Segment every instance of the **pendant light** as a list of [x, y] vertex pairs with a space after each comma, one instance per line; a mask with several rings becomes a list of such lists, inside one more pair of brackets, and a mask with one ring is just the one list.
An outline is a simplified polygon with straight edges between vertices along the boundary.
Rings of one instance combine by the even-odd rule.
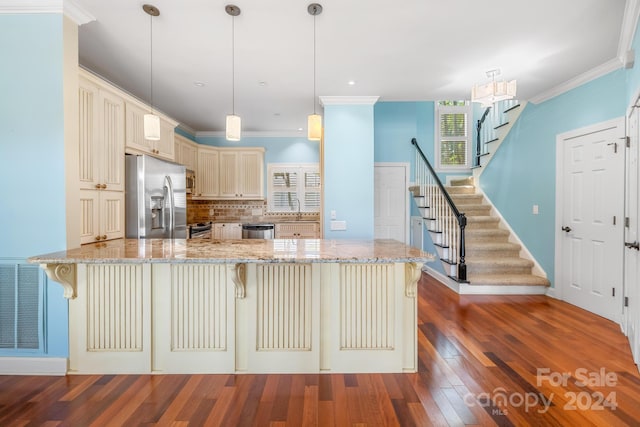
[[160, 12], [154, 5], [145, 4], [143, 7], [144, 12], [150, 16], [150, 91], [151, 113], [144, 115], [144, 137], [148, 140], [160, 140], [160, 120], [158, 116], [153, 113], [153, 18], [159, 16]]
[[491, 82], [484, 84], [477, 84], [472, 87], [472, 102], [477, 102], [481, 103], [483, 107], [490, 107], [496, 102], [511, 99], [516, 96], [516, 80], [508, 81], [503, 80], [499, 81], [496, 81], [496, 77], [501, 75], [501, 69], [493, 69], [486, 72], [487, 77], [491, 78]]
[[321, 139], [322, 131], [322, 116], [316, 113], [316, 34], [316, 16], [322, 13], [323, 9], [321, 5], [317, 3], [311, 3], [307, 9], [309, 14], [313, 16], [313, 59], [313, 114], [308, 116], [308, 139], [314, 141], [318, 141]]
[[232, 16], [232, 114], [226, 116], [226, 139], [230, 141], [239, 141], [241, 138], [241, 118], [235, 114], [235, 24], [235, 17], [241, 14], [240, 8], [234, 5], [227, 5], [225, 8], [226, 13]]

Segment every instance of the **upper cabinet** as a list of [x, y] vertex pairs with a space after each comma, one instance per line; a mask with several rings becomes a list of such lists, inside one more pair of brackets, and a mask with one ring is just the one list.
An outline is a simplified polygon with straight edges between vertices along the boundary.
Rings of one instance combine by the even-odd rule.
[[112, 92], [81, 76], [79, 80], [79, 185], [80, 189], [106, 189], [116, 191], [124, 191], [124, 143], [125, 133], [124, 129], [125, 111], [124, 100]]
[[196, 192], [193, 197], [213, 198], [219, 195], [218, 173], [219, 169], [219, 153], [216, 148], [205, 146], [199, 146], [197, 149], [197, 156], [198, 162], [196, 178]]
[[235, 149], [220, 148], [219, 187], [219, 198], [246, 199], [258, 199], [264, 197], [263, 189], [264, 187], [263, 179], [264, 175], [264, 148], [252, 147], [254, 148], [239, 148]]
[[160, 116], [160, 140], [155, 141], [145, 139], [144, 134], [144, 115], [152, 113], [149, 108], [132, 100], [126, 100], [126, 147], [127, 151], [135, 154], [146, 154], [172, 161], [175, 159], [174, 146], [174, 130], [177, 123], [173, 122], [166, 118]]
[[189, 170], [196, 172], [198, 167], [198, 144], [180, 135], [175, 134], [175, 162], [184, 165]]
[[198, 165], [196, 177], [196, 190], [195, 198], [236, 199], [264, 199], [264, 148], [260, 147], [232, 148], [222, 147], [198, 146]]

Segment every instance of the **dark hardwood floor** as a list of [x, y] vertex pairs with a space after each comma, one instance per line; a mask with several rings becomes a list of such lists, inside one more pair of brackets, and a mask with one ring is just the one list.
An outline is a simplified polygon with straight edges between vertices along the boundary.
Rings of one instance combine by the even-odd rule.
[[445, 425], [556, 426], [640, 426], [640, 377], [631, 357], [627, 342], [618, 325], [565, 303], [542, 296], [459, 296], [424, 274], [419, 284], [419, 372], [414, 374], [252, 375], [107, 375], [54, 377], [0, 376], [0, 426], [60, 425], [73, 426], [105, 425], [238, 426], [372, 426], [387, 425], [414, 426]]

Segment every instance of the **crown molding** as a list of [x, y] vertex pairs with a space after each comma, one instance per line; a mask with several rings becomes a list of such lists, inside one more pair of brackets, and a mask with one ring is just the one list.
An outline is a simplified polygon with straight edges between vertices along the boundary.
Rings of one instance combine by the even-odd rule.
[[0, 0], [0, 14], [63, 14], [71, 19], [78, 25], [82, 25], [94, 21], [96, 18], [74, 0]]
[[179, 123], [177, 127], [195, 137], [197, 132], [196, 131], [196, 130], [187, 125], [183, 123]]
[[88, 11], [83, 7], [73, 0], [64, 0], [63, 5], [63, 10], [64, 14], [72, 20], [79, 26], [83, 25], [96, 20], [96, 18]]
[[548, 100], [593, 80], [623, 67], [623, 65], [619, 58], [614, 58], [594, 68], [567, 81], [544, 92], [528, 100], [534, 104], [538, 104]]
[[380, 96], [320, 96], [320, 103], [322, 106], [333, 105], [373, 105], [379, 100]]
[[[306, 129], [301, 131], [293, 130], [289, 131], [285, 130], [277, 131], [242, 131], [241, 135], [242, 139], [251, 137], [270, 138], [307, 138], [307, 134]], [[225, 131], [199, 131], [194, 134], [196, 138], [203, 137], [218, 137], [225, 138]]]
[[63, 0], [0, 0], [0, 14], [25, 14], [48, 13], [63, 13]]
[[618, 56], [623, 64], [626, 56], [626, 52], [632, 49], [632, 45], [639, 17], [640, 17], [640, 0], [627, 0], [625, 6], [618, 47]]

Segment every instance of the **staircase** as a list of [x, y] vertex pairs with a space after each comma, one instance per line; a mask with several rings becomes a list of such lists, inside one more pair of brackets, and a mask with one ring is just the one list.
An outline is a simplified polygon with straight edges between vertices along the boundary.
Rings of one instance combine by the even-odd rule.
[[[532, 293], [537, 294], [546, 292], [549, 282], [545, 277], [533, 274], [534, 261], [521, 256], [522, 246], [515, 242], [516, 238], [501, 222], [500, 218], [494, 213], [494, 209], [485, 201], [484, 196], [476, 191], [473, 178], [456, 181], [446, 188], [460, 212], [464, 212], [467, 218], [466, 233], [466, 258], [468, 287], [476, 288], [474, 293], [483, 293], [491, 290], [493, 294], [501, 290], [495, 287], [518, 287], [519, 289], [503, 289], [501, 293]], [[470, 293], [474, 289], [464, 289]]]
[[474, 177], [451, 181], [450, 186], [444, 187], [414, 137], [411, 142], [416, 147], [416, 165], [415, 186], [410, 188], [415, 202], [423, 217], [423, 226], [428, 230], [444, 269], [445, 276], [427, 266], [442, 282], [460, 294], [545, 294], [549, 283], [541, 269], [535, 264], [530, 255], [521, 245], [517, 238], [502, 221], [498, 213], [485, 199], [483, 195], [476, 189]]

